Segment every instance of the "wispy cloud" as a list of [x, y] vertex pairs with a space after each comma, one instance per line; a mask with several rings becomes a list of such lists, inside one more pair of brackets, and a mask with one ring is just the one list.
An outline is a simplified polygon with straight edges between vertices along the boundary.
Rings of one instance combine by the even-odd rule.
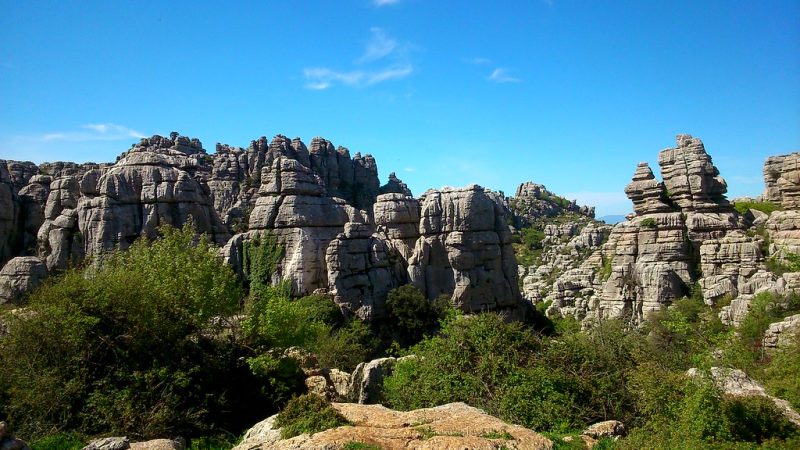
[[396, 50], [397, 46], [397, 42], [395, 39], [391, 38], [379, 27], [371, 27], [372, 36], [366, 46], [364, 53], [356, 60], [356, 64], [360, 64], [381, 59], [387, 56]]
[[[339, 70], [326, 67], [312, 67], [303, 69], [305, 88], [312, 90], [323, 90], [339, 85], [356, 88], [368, 87], [382, 82], [404, 78], [413, 73], [414, 69], [408, 58], [408, 45], [401, 44], [395, 39], [387, 35], [383, 29], [376, 27], [370, 29], [372, 35], [360, 57], [354, 61], [355, 67], [349, 70]], [[379, 63], [381, 67], [374, 67]]]
[[495, 68], [492, 72], [487, 78], [487, 80], [498, 83], [512, 83], [521, 82], [522, 80], [509, 74], [508, 68]]
[[416, 168], [412, 167], [404, 167], [404, 169], [402, 169], [406, 172], [410, 172], [409, 173], [417, 171], [416, 170]]
[[132, 138], [143, 138], [147, 136], [133, 129], [123, 126], [111, 123], [99, 123], [97, 124], [89, 124], [81, 126], [81, 130], [57, 132], [49, 132], [38, 135], [21, 137], [20, 140], [27, 141], [54, 142], [62, 141], [67, 142], [113, 141], [124, 140], [128, 140]]
[[378, 7], [390, 5], [398, 3], [401, 0], [373, 0], [373, 4]]
[[471, 57], [473, 58], [469, 58], [465, 59], [465, 62], [476, 65], [483, 65], [490, 64], [491, 60], [487, 58], [481, 57]]

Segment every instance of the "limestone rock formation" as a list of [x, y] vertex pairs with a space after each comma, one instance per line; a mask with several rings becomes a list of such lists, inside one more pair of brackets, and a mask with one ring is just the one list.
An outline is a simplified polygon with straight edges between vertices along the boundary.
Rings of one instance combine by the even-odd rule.
[[376, 160], [370, 155], [362, 156], [358, 152], [351, 160], [348, 148], [343, 147], [335, 148], [331, 142], [322, 138], [316, 137], [311, 141], [309, 151], [310, 165], [307, 165], [320, 177], [331, 196], [341, 198], [357, 209], [371, 211], [379, 190]]
[[37, 247], [37, 237], [38, 231], [44, 223], [45, 219], [45, 211], [46, 203], [51, 189], [52, 177], [45, 175], [34, 175], [29, 179], [29, 183], [21, 189], [18, 194], [20, 201], [21, 212], [22, 238], [22, 252], [28, 254], [35, 254]]
[[578, 206], [575, 201], [571, 201], [553, 194], [543, 185], [530, 182], [519, 184], [515, 196], [509, 200], [509, 205], [513, 213], [514, 226], [519, 229], [529, 227], [541, 218], [552, 217], [567, 211], [573, 212], [590, 218], [594, 218], [594, 207]]
[[781, 204], [788, 209], [796, 209], [800, 208], [800, 151], [793, 154], [773, 156], [768, 158], [765, 163], [763, 171], [766, 188], [763, 196], [764, 200]]
[[416, 242], [419, 237], [420, 209], [419, 201], [408, 195], [393, 193], [379, 195], [373, 207], [373, 217], [378, 233], [387, 239], [389, 245], [400, 253], [405, 262], [411, 257]]
[[387, 183], [381, 186], [379, 190], [379, 194], [389, 194], [391, 193], [402, 194], [409, 197], [413, 196], [411, 191], [405, 183], [397, 177], [395, 172], [391, 172], [388, 177]]
[[414, 357], [414, 355], [397, 358], [391, 357], [381, 358], [359, 364], [350, 376], [348, 392], [346, 399], [355, 403], [366, 404], [376, 403], [380, 398], [384, 378], [391, 375], [396, 363]]
[[352, 221], [358, 222], [361, 217], [342, 200], [325, 196], [325, 187], [317, 176], [308, 168], [295, 159], [281, 156], [274, 160], [271, 167], [262, 170], [262, 178], [255, 206], [250, 215], [249, 232], [235, 236], [222, 250], [228, 262], [241, 271], [243, 264], [243, 245], [257, 234], [272, 233], [285, 248], [285, 255], [275, 275], [276, 279], [290, 280], [295, 294], [308, 294], [319, 288], [328, 289], [327, 267], [325, 261], [326, 250], [329, 244], [343, 229], [345, 223]]
[[464, 188], [448, 188], [426, 191], [421, 200], [420, 236], [409, 262], [408, 272], [412, 283], [430, 299], [443, 295], [451, 296], [454, 305], [467, 312], [513, 308], [520, 305], [517, 268], [511, 244], [511, 238], [504, 211], [484, 188], [477, 185], [471, 185]]
[[[548, 439], [528, 429], [507, 423], [463, 403], [452, 403], [435, 407], [404, 412], [392, 410], [380, 405], [365, 405], [346, 403], [335, 403], [331, 405], [353, 425], [326, 430], [312, 435], [305, 434], [289, 439], [281, 439], [279, 430], [274, 427], [275, 415], [257, 424], [246, 433], [242, 441], [234, 450], [285, 450], [289, 449], [328, 450], [342, 449], [348, 442], [358, 442], [373, 445], [386, 450], [414, 449], [419, 450], [454, 450], [458, 449], [489, 450], [505, 447], [521, 450], [553, 449], [553, 443]], [[505, 435], [501, 439], [490, 436]]]
[[[71, 264], [77, 263], [84, 258], [86, 253], [85, 242], [78, 226], [78, 205], [81, 194], [80, 189], [80, 180], [74, 175], [65, 175], [52, 181], [44, 212], [44, 221], [37, 234], [39, 245], [38, 255], [44, 259], [49, 270], [66, 268]], [[124, 217], [119, 219], [128, 221], [129, 217]]]
[[344, 227], [344, 232], [339, 234], [329, 245], [326, 252], [326, 261], [330, 291], [334, 297], [334, 301], [347, 313], [354, 314], [363, 320], [372, 320], [386, 316], [385, 303], [389, 291], [407, 283], [407, 275], [402, 260], [402, 256], [383, 239], [371, 235], [370, 227], [360, 223], [347, 223]]
[[632, 179], [632, 182], [626, 186], [625, 193], [632, 202], [634, 211], [638, 215], [670, 212], [675, 210], [666, 194], [664, 183], [657, 181], [647, 162], [641, 162], [637, 167]]
[[763, 346], [768, 349], [776, 349], [786, 345], [787, 341], [800, 338], [800, 314], [796, 314], [785, 318], [781, 321], [770, 324], [764, 335], [763, 342]]
[[15, 191], [15, 185], [6, 167], [5, 161], [0, 161], [0, 266], [16, 254], [18, 245], [19, 225], [19, 220], [21, 207], [19, 199]]
[[43, 261], [36, 257], [29, 256], [27, 257], [18, 257], [11, 259], [8, 263], [4, 265], [0, 271], [0, 304], [9, 303], [15, 303], [20, 299], [22, 295], [28, 292], [40, 284], [42, 280], [46, 278], [48, 274], [47, 268]]

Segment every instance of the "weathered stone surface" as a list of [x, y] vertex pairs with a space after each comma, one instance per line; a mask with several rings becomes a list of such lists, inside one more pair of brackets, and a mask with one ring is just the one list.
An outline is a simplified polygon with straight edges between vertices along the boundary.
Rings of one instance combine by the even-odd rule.
[[392, 357], [381, 358], [359, 364], [350, 376], [348, 395], [347, 400], [357, 403], [364, 404], [375, 403], [380, 400], [380, 394], [382, 387], [383, 379], [391, 374], [397, 361], [409, 358], [413, 358], [413, 356], [407, 356], [399, 359]]
[[447, 188], [427, 191], [422, 198], [420, 232], [408, 269], [411, 282], [431, 299], [444, 294], [452, 297], [454, 305], [467, 312], [513, 308], [520, 305], [517, 268], [511, 244], [510, 233], [503, 210], [483, 188], [476, 184], [463, 188]]
[[[462, 403], [453, 403], [426, 409], [403, 412], [391, 410], [380, 405], [366, 405], [346, 403], [334, 403], [333, 407], [343, 415], [353, 425], [335, 428], [311, 435], [304, 434], [290, 439], [281, 440], [279, 430], [274, 428], [274, 416], [259, 423], [246, 433], [243, 440], [234, 450], [284, 450], [288, 449], [323, 450], [341, 449], [349, 442], [359, 442], [374, 445], [386, 450], [412, 449], [417, 450], [495, 450], [501, 446], [521, 450], [552, 449], [554, 444], [550, 440], [528, 429], [506, 423], [479, 410]], [[511, 439], [485, 437], [505, 433], [510, 435]]]
[[757, 237], [750, 237], [737, 230], [729, 233], [725, 237], [718, 239], [710, 239], [703, 242], [700, 248], [700, 266], [703, 276], [700, 283], [705, 301], [709, 304], [713, 304], [724, 296], [737, 297], [739, 293], [752, 294], [760, 287], [748, 285], [749, 281], [759, 272], [763, 272], [761, 276], [755, 278], [763, 283], [762, 277], [771, 277], [766, 271], [764, 263], [764, 256], [761, 251], [763, 238]]
[[[738, 369], [715, 367], [711, 367], [710, 372], [710, 378], [724, 394], [735, 397], [749, 397], [758, 396], [766, 398], [773, 402], [777, 408], [784, 416], [784, 417], [800, 428], [800, 414], [792, 408], [788, 401], [769, 395], [764, 388], [757, 382], [748, 377], [744, 372]], [[697, 369], [691, 368], [686, 374], [693, 377], [702, 375]]]
[[19, 199], [15, 191], [14, 184], [6, 167], [5, 161], [0, 160], [0, 266], [15, 255], [18, 250], [18, 239], [20, 231], [19, 226], [19, 222], [21, 207]]
[[130, 449], [130, 440], [126, 437], [107, 437], [93, 440], [81, 450], [126, 450]]
[[274, 282], [282, 279], [291, 281], [294, 292], [302, 295], [311, 293], [318, 288], [327, 289], [329, 285], [325, 258], [328, 245], [343, 229], [345, 223], [359, 220], [354, 210], [341, 201], [325, 195], [325, 187], [317, 176], [308, 168], [295, 159], [281, 156], [274, 160], [271, 166], [263, 169], [258, 198], [249, 218], [249, 232], [234, 236], [222, 250], [225, 259], [241, 272], [243, 264], [243, 245], [257, 235], [266, 232], [273, 234], [285, 250], [285, 255], [273, 277]]
[[386, 316], [385, 301], [390, 290], [407, 283], [407, 275], [402, 260], [402, 256], [383, 239], [372, 234], [369, 226], [358, 223], [347, 223], [344, 227], [344, 232], [339, 234], [329, 245], [326, 252], [326, 260], [330, 290], [335, 302], [347, 313], [353, 314], [364, 320], [372, 320]]
[[398, 251], [402, 257], [405, 264], [412, 255], [416, 242], [419, 237], [420, 207], [419, 201], [409, 196], [395, 193], [378, 195], [373, 208], [373, 217], [377, 232], [387, 239], [388, 245]]
[[622, 422], [615, 420], [608, 420], [592, 424], [584, 430], [582, 434], [589, 436], [595, 439], [608, 438], [613, 438], [623, 436], [627, 433], [624, 425]]
[[401, 194], [409, 197], [413, 196], [411, 191], [405, 183], [397, 177], [395, 172], [391, 172], [388, 177], [387, 183], [381, 186], [379, 190], [379, 194], [388, 194], [392, 193]]
[[787, 341], [794, 339], [800, 338], [800, 314], [796, 314], [785, 318], [781, 321], [770, 324], [764, 335], [763, 342], [763, 346], [768, 349], [775, 349], [786, 345]]
[[85, 242], [79, 230], [77, 208], [81, 193], [79, 180], [73, 175], [66, 175], [52, 181], [44, 212], [44, 222], [37, 233], [39, 245], [38, 255], [44, 259], [49, 270], [67, 268], [69, 264], [73, 264], [83, 259], [85, 255]]
[[351, 160], [348, 148], [343, 147], [335, 148], [331, 142], [319, 137], [314, 137], [311, 142], [309, 150], [310, 165], [308, 165], [323, 182], [330, 196], [342, 198], [357, 209], [371, 211], [376, 198], [379, 192], [379, 181], [377, 175], [377, 165], [372, 155], [361, 156], [358, 152]]
[[661, 169], [664, 185], [669, 194], [669, 198], [679, 206], [682, 211], [717, 211], [722, 207], [729, 205], [724, 195], [727, 191], [727, 184], [713, 164], [710, 156], [706, 152], [702, 141], [687, 134], [677, 135], [675, 148], [669, 148], [661, 151], [659, 155], [659, 165]]
[[136, 442], [130, 443], [130, 450], [184, 450], [186, 446], [184, 439], [154, 439], [148, 441]]
[[[208, 188], [204, 181], [202, 173], [210, 172], [210, 156], [205, 153], [200, 142], [173, 133], [170, 138], [155, 136], [143, 140], [123, 155], [117, 163], [98, 177], [96, 173], [88, 172], [84, 175], [81, 185], [84, 195], [80, 198], [77, 210], [77, 221], [84, 243], [85, 255], [95, 255], [115, 248], [126, 249], [139, 237], [153, 238], [157, 236], [158, 226], [165, 225], [180, 227], [191, 220], [198, 233], [208, 234], [213, 243], [224, 244], [230, 235], [214, 209]], [[91, 182], [97, 180], [93, 188]]]
[[29, 180], [29, 184], [20, 189], [18, 194], [20, 201], [21, 215], [20, 222], [21, 220], [23, 234], [22, 241], [22, 252], [25, 254], [34, 254], [37, 250], [37, 237], [38, 231], [44, 223], [45, 219], [45, 211], [46, 203], [51, 189], [52, 177], [45, 175], [34, 175]]
[[16, 257], [5, 264], [0, 272], [0, 304], [9, 303], [16, 303], [25, 293], [29, 292], [40, 284], [42, 280], [46, 278], [48, 274], [47, 268], [43, 261], [36, 257]]
[[780, 204], [786, 209], [800, 209], [800, 151], [793, 154], [773, 156], [768, 158], [765, 163], [763, 171], [766, 187], [763, 197], [765, 200], [775, 202]]
[[657, 213], [664, 213], [673, 211], [674, 209], [669, 203], [663, 183], [656, 180], [652, 171], [646, 161], [638, 164], [631, 183], [626, 186], [625, 192], [628, 197], [633, 203], [634, 212], [638, 215]]

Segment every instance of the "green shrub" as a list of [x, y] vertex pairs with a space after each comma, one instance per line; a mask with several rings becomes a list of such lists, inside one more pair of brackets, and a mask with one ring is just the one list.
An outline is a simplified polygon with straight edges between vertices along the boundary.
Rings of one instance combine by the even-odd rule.
[[[196, 235], [189, 225], [181, 231], [162, 227], [161, 236], [150, 244], [144, 240], [136, 241], [128, 251], [104, 254], [101, 263], [83, 270], [74, 269], [51, 279], [31, 295], [28, 312], [7, 317], [10, 334], [0, 341], [0, 388], [5, 389], [2, 413], [22, 435], [35, 439], [54, 432], [75, 430], [83, 434], [118, 433], [141, 437], [206, 434], [221, 428], [236, 429], [247, 426], [274, 408], [268, 381], [255, 378], [241, 361], [249, 352], [232, 337], [222, 338], [222, 321], [211, 319], [236, 312], [243, 292], [233, 272], [218, 259], [215, 248], [203, 237], [195, 245]], [[249, 399], [243, 406], [238, 402]]]
[[657, 224], [654, 218], [649, 217], [641, 220], [640, 225], [641, 228], [656, 228]]
[[349, 424], [347, 420], [323, 398], [314, 394], [306, 394], [294, 398], [288, 402], [282, 412], [278, 414], [275, 420], [275, 425], [281, 429], [281, 437], [285, 439], [306, 433], [311, 434]]
[[411, 285], [404, 285], [390, 291], [387, 296], [386, 306], [388, 318], [375, 324], [375, 329], [377, 329], [385, 343], [395, 342], [404, 348], [419, 342], [424, 336], [437, 330], [442, 319], [447, 315], [451, 308], [449, 297], [443, 296], [432, 301], [427, 299], [424, 294]]
[[734, 208], [741, 214], [746, 214], [748, 210], [755, 210], [770, 214], [775, 211], [782, 209], [781, 205], [776, 203], [765, 201], [766, 202], [752, 201], [743, 201], [734, 203]]
[[343, 327], [325, 335], [319, 337], [313, 348], [322, 367], [335, 368], [350, 372], [360, 363], [369, 360], [374, 354], [379, 345], [378, 339], [371, 331], [369, 327], [358, 319], [353, 319]]
[[346, 443], [342, 448], [342, 450], [381, 450], [381, 447], [375, 445], [359, 442], [351, 441]]
[[242, 268], [245, 276], [245, 280], [248, 284], [251, 291], [258, 294], [260, 290], [266, 288], [271, 285], [272, 280], [272, 276], [276, 271], [280, 262], [283, 258], [285, 251], [284, 247], [278, 242], [276, 237], [270, 233], [262, 233], [243, 243], [243, 261]]
[[774, 395], [785, 400], [789, 401], [794, 408], [800, 410], [800, 367], [800, 336], [793, 339], [788, 342], [782, 341], [781, 348], [776, 350], [772, 356], [772, 358], [764, 369], [762, 379], [766, 388]]

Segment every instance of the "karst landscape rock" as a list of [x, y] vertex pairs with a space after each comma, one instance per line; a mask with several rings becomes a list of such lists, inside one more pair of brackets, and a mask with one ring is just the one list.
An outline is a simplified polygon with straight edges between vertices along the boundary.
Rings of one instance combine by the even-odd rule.
[[[246, 286], [286, 283], [294, 296], [328, 295], [346, 317], [377, 324], [390, 317], [386, 301], [392, 289], [411, 284], [430, 302], [444, 297], [465, 315], [493, 311], [508, 322], [529, 320], [543, 313], [552, 320], [571, 319], [586, 331], [606, 321], [620, 319], [629, 327], [644, 328], [653, 315], [692, 295], [718, 310], [719, 321], [734, 328], [742, 323], [759, 293], [789, 295], [800, 290], [800, 273], [791, 267], [800, 250], [800, 153], [769, 157], [763, 168], [765, 192], [757, 201], [774, 204], [776, 211], [739, 210], [726, 198], [727, 184], [698, 137], [678, 134], [675, 146], [658, 152], [660, 180], [647, 162], [632, 166], [633, 176], [624, 191], [634, 210], [625, 221], [611, 226], [595, 219], [594, 207], [578, 205], [531, 181], [521, 183], [513, 197], [478, 185], [432, 189], [415, 196], [394, 172], [381, 184], [376, 160], [315, 136], [308, 145], [281, 135], [253, 140], [247, 149], [220, 144], [209, 154], [199, 140], [175, 134], [144, 138], [111, 163], [42, 163], [0, 161], [0, 305], [24, 311], [26, 296], [49, 278], [76, 266], [101, 264], [105, 252], [128, 249], [137, 239], [156, 239], [160, 227], [190, 224], [198, 235], [204, 235]], [[352, 372], [318, 365], [313, 356], [298, 348], [289, 352], [302, 368], [307, 390], [335, 402], [333, 406], [353, 424], [283, 440], [270, 417], [249, 430], [236, 449], [340, 448], [351, 440], [388, 448], [449, 449], [552, 448], [552, 442], [533, 431], [506, 422], [460, 402], [402, 413], [380, 406], [382, 384], [398, 362], [415, 356], [385, 357], [360, 363]], [[800, 334], [800, 314], [770, 324], [758, 341], [773, 354]], [[272, 239], [282, 252], [270, 273], [256, 273], [251, 260], [255, 246]], [[797, 415], [785, 401], [771, 396], [742, 373], [714, 369], [713, 378], [727, 389], [731, 375], [773, 401], [797, 424]], [[591, 448], [600, 438], [624, 435], [624, 424], [611, 420], [589, 429], [581, 437]], [[129, 444], [124, 448], [163, 448], [149, 443]]]

